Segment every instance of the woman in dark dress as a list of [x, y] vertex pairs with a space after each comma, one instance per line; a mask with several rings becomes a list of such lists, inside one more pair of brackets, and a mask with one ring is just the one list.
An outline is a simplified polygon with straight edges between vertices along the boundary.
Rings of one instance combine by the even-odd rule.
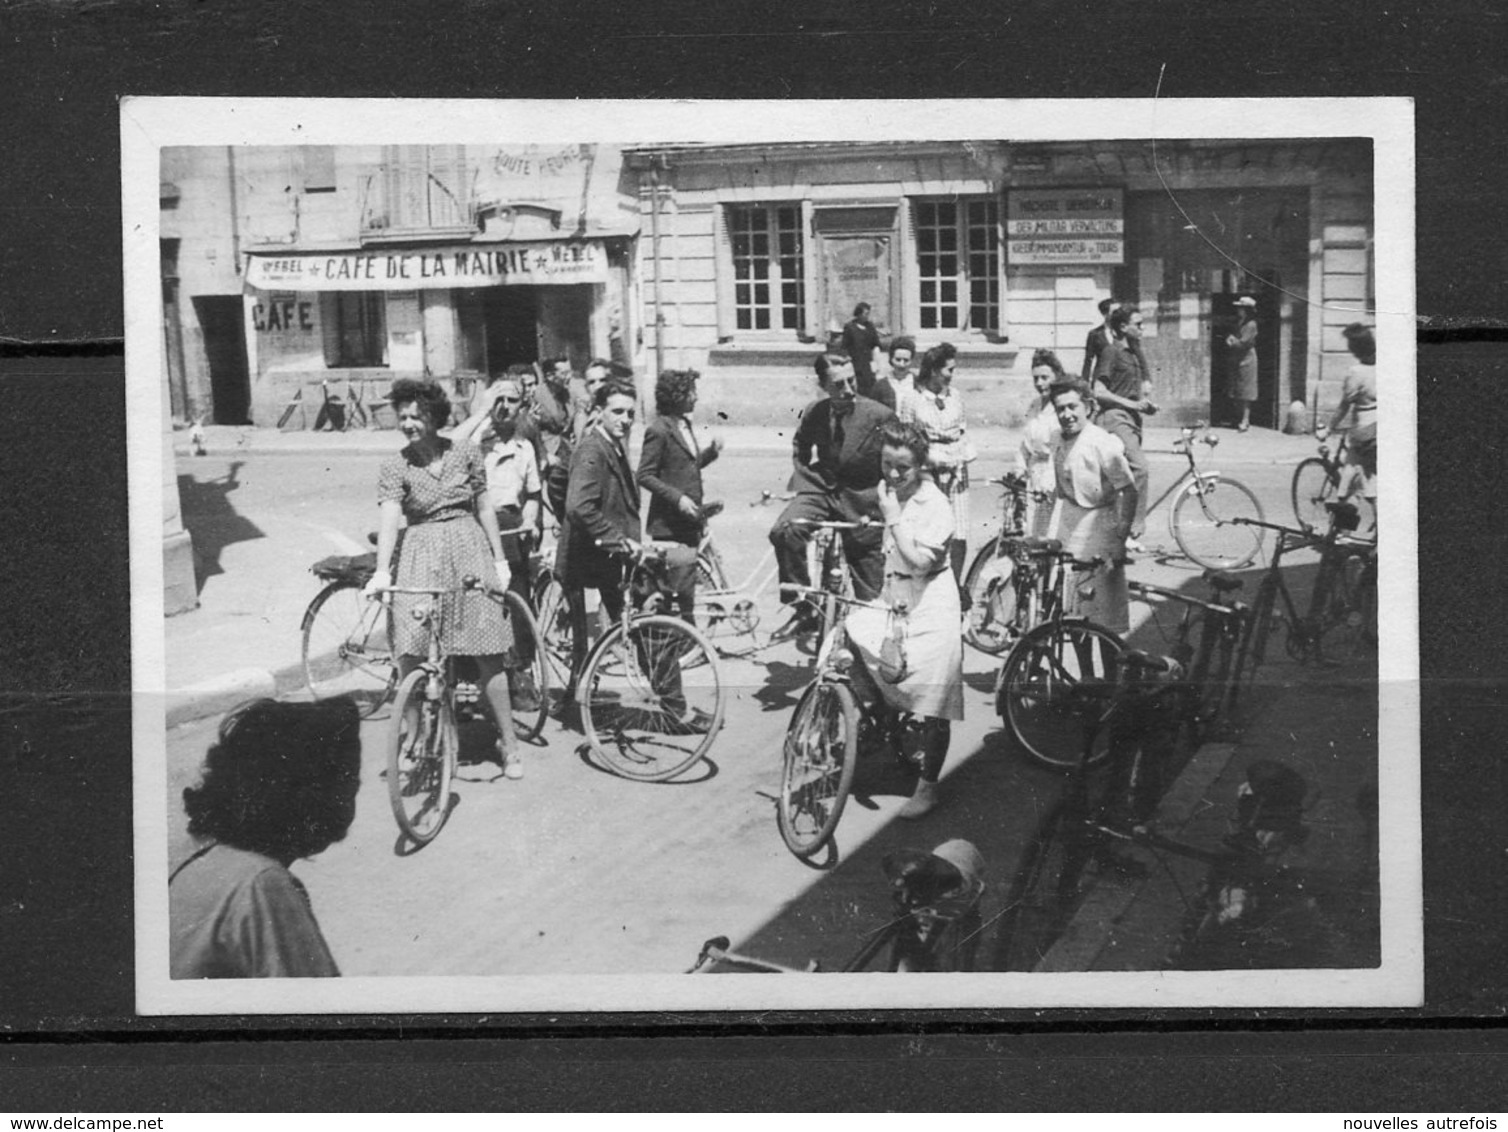
[[1236, 427], [1238, 431], [1245, 432], [1249, 430], [1251, 405], [1258, 397], [1258, 365], [1256, 348], [1258, 331], [1255, 315], [1256, 299], [1243, 295], [1237, 299], [1235, 304], [1239, 320], [1234, 332], [1226, 337], [1226, 345], [1230, 352], [1230, 398], [1240, 409], [1241, 417]]
[[[469, 442], [454, 442], [438, 434], [438, 423], [449, 419], [450, 406], [444, 391], [431, 380], [399, 379], [390, 396], [407, 446], [381, 465], [378, 489], [380, 516], [376, 571], [367, 592], [374, 595], [391, 586], [459, 590], [468, 575], [506, 591], [512, 576], [504, 556], [481, 451]], [[513, 729], [505, 657], [514, 647], [511, 627], [501, 603], [480, 590], [450, 594], [435, 606], [441, 648], [449, 655], [474, 657], [484, 698], [498, 730], [504, 772], [509, 779], [522, 778], [523, 770]], [[433, 603], [428, 596], [394, 594], [393, 599], [393, 636], [401, 680], [428, 654], [428, 629], [411, 615], [414, 607]], [[402, 520], [407, 520], [395, 581], [390, 569]]]

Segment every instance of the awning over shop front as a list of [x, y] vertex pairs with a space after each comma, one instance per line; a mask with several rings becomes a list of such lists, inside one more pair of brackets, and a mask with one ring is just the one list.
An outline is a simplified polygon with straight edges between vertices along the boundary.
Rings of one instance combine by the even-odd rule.
[[259, 290], [307, 292], [330, 291], [399, 291], [515, 285], [551, 285], [605, 283], [608, 278], [608, 256], [601, 240], [558, 241], [289, 254], [253, 253], [248, 260], [246, 283]]

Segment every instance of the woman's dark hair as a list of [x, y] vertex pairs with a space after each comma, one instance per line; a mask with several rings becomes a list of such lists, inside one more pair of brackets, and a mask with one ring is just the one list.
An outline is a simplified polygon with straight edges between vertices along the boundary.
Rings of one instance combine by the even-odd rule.
[[1067, 375], [1050, 383], [1047, 396], [1050, 404], [1054, 404], [1057, 396], [1070, 392], [1077, 393], [1086, 407], [1093, 408], [1094, 402], [1093, 395], [1090, 385], [1077, 375]]
[[432, 428], [437, 429], [444, 427], [449, 423], [451, 412], [451, 403], [443, 388], [431, 379], [400, 378], [394, 382], [388, 399], [395, 411], [405, 404], [412, 403], [417, 405], [426, 416]]
[[626, 396], [637, 401], [637, 392], [635, 387], [632, 383], [617, 377], [610, 377], [596, 388], [593, 397], [594, 407], [601, 409], [605, 407], [609, 399], [614, 396]]
[[216, 741], [206, 753], [200, 785], [183, 790], [189, 833], [281, 860], [312, 856], [344, 837], [354, 817], [354, 790], [349, 788], [360, 773], [359, 709], [349, 696], [308, 703], [283, 703], [264, 698], [235, 708], [221, 723]]
[[700, 375], [698, 371], [691, 369], [685, 370], [667, 370], [660, 373], [655, 390], [656, 410], [659, 415], [681, 415], [689, 411], [689, 401]]
[[1363, 323], [1353, 323], [1344, 328], [1343, 335], [1351, 352], [1364, 364], [1375, 364], [1376, 345], [1372, 329]]
[[929, 452], [929, 442], [924, 432], [914, 424], [893, 417], [885, 421], [880, 430], [881, 447], [904, 448], [910, 451], [916, 459], [918, 467], [925, 468]]
[[1039, 348], [1034, 351], [1031, 362], [1031, 369], [1034, 370], [1040, 366], [1049, 366], [1059, 378], [1065, 377], [1065, 369], [1053, 350], [1043, 348]]
[[857, 320], [864, 317], [872, 310], [871, 305], [866, 302], [860, 302], [854, 308], [852, 317]]
[[949, 360], [956, 358], [957, 350], [953, 343], [943, 342], [929, 349], [923, 354], [916, 379], [918, 386], [929, 386], [931, 381]]
[[914, 339], [908, 336], [898, 336], [891, 341], [888, 353], [892, 358], [897, 350], [904, 349], [909, 350], [914, 358], [916, 351], [916, 344]]
[[505, 374], [508, 376], [518, 378], [538, 376], [533, 366], [527, 363], [513, 363], [506, 367]]

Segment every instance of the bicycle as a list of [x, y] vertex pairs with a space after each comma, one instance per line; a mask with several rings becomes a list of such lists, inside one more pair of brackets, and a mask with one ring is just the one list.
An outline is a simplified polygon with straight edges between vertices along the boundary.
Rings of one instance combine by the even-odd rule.
[[[957, 839], [939, 846], [931, 853], [906, 848], [884, 856], [881, 864], [892, 890], [893, 918], [863, 936], [860, 946], [835, 970], [846, 973], [876, 970], [898, 973], [974, 971], [981, 925], [978, 907], [985, 888], [982, 857], [971, 843]], [[731, 950], [727, 936], [706, 940], [689, 974], [717, 973], [715, 968], [736, 968], [752, 972], [787, 974], [824, 973], [819, 961], [813, 960], [804, 969], [781, 965]]]
[[424, 627], [428, 640], [427, 656], [399, 683], [387, 735], [387, 783], [391, 809], [402, 833], [419, 847], [427, 844], [440, 833], [452, 809], [450, 788], [458, 759], [457, 698], [458, 683], [451, 658], [441, 648], [445, 611], [453, 595], [484, 588], [474, 576], [467, 576], [460, 588], [388, 587], [383, 595], [400, 594], [431, 597], [435, 603], [416, 607], [412, 614]]
[[[375, 572], [376, 552], [354, 556], [332, 556], [315, 563], [310, 571], [328, 583], [307, 606], [301, 620], [301, 658], [305, 685], [312, 699], [317, 700], [348, 693], [356, 700], [362, 718], [370, 717], [388, 700], [397, 682], [397, 663], [393, 654], [391, 614], [387, 603], [367, 601], [363, 591]], [[515, 733], [526, 741], [536, 738], [543, 728], [551, 678], [542, 649], [539, 627], [531, 604], [511, 590], [493, 594], [503, 605], [514, 629], [516, 653], [525, 658], [538, 700], [537, 707], [521, 696], [513, 714]], [[510, 681], [527, 691], [528, 680], [514, 675]], [[522, 528], [502, 532], [504, 537], [520, 535]]]
[[855, 690], [852, 672], [856, 657], [844, 641], [842, 622], [847, 606], [866, 603], [828, 589], [790, 584], [782, 587], [783, 592], [816, 603], [823, 617], [824, 631], [815, 661], [817, 675], [802, 693], [787, 728], [782, 750], [782, 772], [777, 804], [777, 824], [786, 846], [797, 858], [810, 859], [831, 841], [851, 791], [861, 739], [861, 730], [878, 726]]
[[626, 778], [658, 783], [682, 774], [706, 755], [723, 723], [726, 699], [717, 652], [701, 631], [678, 617], [659, 612], [664, 586], [661, 578], [667, 546], [647, 544], [627, 549], [622, 585], [623, 598], [621, 615], [588, 650], [571, 685], [588, 743], [603, 765]]
[[970, 602], [963, 629], [963, 640], [988, 655], [1002, 655], [1036, 621], [1041, 598], [1035, 588], [1042, 578], [1033, 569], [1030, 541], [1024, 538], [1031, 506], [1051, 506], [1052, 496], [1030, 490], [1023, 475], [1011, 473], [990, 481], [1003, 487], [1000, 528], [996, 536], [982, 546], [965, 574], [963, 588]]
[[[1042, 592], [1047, 593], [1042, 620], [1016, 640], [1002, 665], [995, 687], [996, 709], [1025, 753], [1050, 768], [1065, 769], [1075, 764], [1084, 707], [1078, 687], [1099, 687], [1114, 675], [1116, 662], [1126, 647], [1118, 634], [1083, 617], [1068, 615], [1070, 588], [1079, 584], [1074, 577], [1099, 567], [1100, 561], [1078, 561], [1055, 540], [1028, 540], [1044, 576]], [[1093, 754], [1091, 762], [1102, 760], [1108, 752], [1103, 749]]]
[[1355, 471], [1347, 462], [1348, 432], [1341, 430], [1332, 456], [1327, 434], [1321, 434], [1317, 455], [1305, 458], [1295, 468], [1291, 486], [1292, 505], [1299, 528], [1316, 533], [1328, 524], [1327, 503], [1347, 500], [1351, 493]]
[[[1375, 543], [1346, 539], [1346, 534], [1360, 523], [1358, 510], [1350, 503], [1326, 503], [1332, 519], [1324, 536], [1317, 536], [1310, 532], [1268, 523], [1261, 524], [1277, 533], [1277, 545], [1253, 602], [1249, 631], [1243, 639], [1237, 657], [1235, 681], [1247, 684], [1265, 661], [1268, 638], [1274, 621], [1283, 620], [1287, 627], [1286, 652], [1301, 664], [1325, 661], [1325, 639], [1339, 629], [1345, 630], [1345, 652], [1358, 653], [1366, 643], [1376, 643], [1377, 576]], [[1281, 570], [1282, 557], [1293, 550], [1316, 548], [1321, 556], [1307, 615], [1301, 615]], [[1254, 524], [1255, 520], [1237, 520]]]
[[[1200, 895], [1200, 916], [1219, 899], [1220, 888], [1257, 883], [1286, 842], [1271, 835], [1275, 828], [1292, 830], [1294, 780], [1304, 781], [1285, 766], [1277, 777], [1257, 774], [1262, 761], [1251, 765], [1244, 789], [1252, 802], [1240, 810], [1237, 826], [1219, 849], [1193, 844], [1160, 834], [1151, 823], [1169, 775], [1164, 750], [1148, 728], [1168, 712], [1169, 682], [1181, 679], [1181, 667], [1175, 659], [1133, 650], [1122, 655], [1118, 673], [1103, 696], [1097, 690], [1084, 717], [1084, 736], [1063, 792], [1046, 813], [1011, 880], [1000, 916], [994, 967], [1006, 971], [1037, 971], [1067, 928], [1088, 890], [1101, 874], [1146, 875], [1146, 863], [1121, 855], [1122, 850], [1146, 850], [1161, 864], [1163, 853], [1208, 865], [1212, 882]], [[1115, 755], [1098, 775], [1091, 764], [1102, 747]]]
[[1146, 508], [1147, 515], [1176, 494], [1168, 514], [1169, 532], [1184, 556], [1205, 569], [1232, 570], [1244, 567], [1257, 558], [1262, 548], [1261, 533], [1233, 524], [1239, 516], [1261, 520], [1265, 517], [1256, 495], [1244, 484], [1220, 472], [1200, 470], [1192, 448], [1197, 430], [1206, 429], [1200, 440], [1213, 450], [1220, 438], [1202, 420], [1195, 425], [1182, 427], [1173, 451], [1185, 457], [1189, 467]]
[[[1218, 571], [1206, 571], [1204, 578], [1213, 591], [1213, 600], [1207, 602], [1171, 589], [1137, 581], [1127, 582], [1131, 594], [1153, 606], [1153, 621], [1169, 645], [1169, 655], [1183, 667], [1185, 674], [1179, 697], [1179, 718], [1193, 748], [1223, 721], [1229, 721], [1235, 710], [1239, 685], [1234, 678], [1235, 654], [1250, 618], [1250, 610], [1241, 603], [1220, 604], [1227, 596], [1242, 588], [1242, 581]], [[1182, 607], [1176, 626], [1171, 631], [1163, 627], [1156, 601]]]

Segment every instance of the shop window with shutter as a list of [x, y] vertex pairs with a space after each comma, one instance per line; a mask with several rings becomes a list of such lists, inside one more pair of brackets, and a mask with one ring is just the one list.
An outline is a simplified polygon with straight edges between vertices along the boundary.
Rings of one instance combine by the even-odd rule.
[[385, 294], [381, 292], [323, 292], [320, 297], [324, 360], [328, 368], [386, 367], [386, 341]]
[[787, 330], [799, 332], [803, 329], [805, 300], [804, 244], [801, 206], [793, 205], [728, 206], [726, 220], [732, 260], [734, 325], [737, 330]]
[[919, 326], [924, 330], [947, 329], [992, 333], [1000, 328], [1000, 243], [998, 202], [992, 198], [963, 198], [944, 201], [917, 200], [913, 205], [917, 267]]

